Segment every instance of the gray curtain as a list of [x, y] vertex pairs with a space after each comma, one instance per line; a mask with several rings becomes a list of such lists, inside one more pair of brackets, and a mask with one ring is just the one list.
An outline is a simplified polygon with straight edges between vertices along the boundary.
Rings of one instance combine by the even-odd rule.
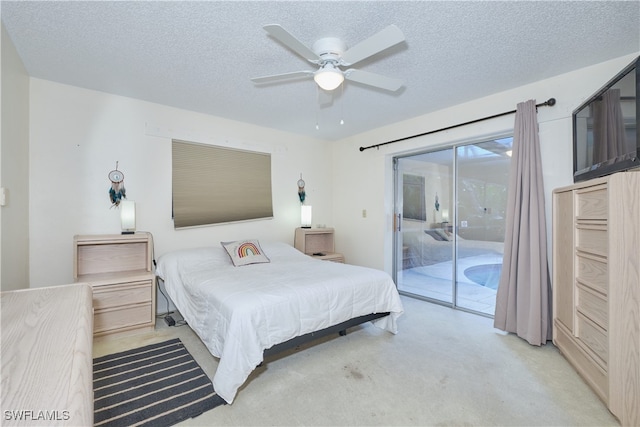
[[496, 308], [494, 320], [494, 327], [515, 334], [533, 345], [544, 345], [551, 337], [551, 294], [547, 255], [547, 248], [544, 195], [536, 106], [534, 99], [518, 104], [516, 112], [507, 205], [504, 254], [502, 270], [496, 297]]
[[607, 160], [611, 160], [626, 153], [625, 144], [625, 129], [624, 122], [620, 100], [620, 89], [611, 89], [602, 94], [602, 99], [593, 104], [593, 126], [594, 148], [594, 162], [599, 163]]

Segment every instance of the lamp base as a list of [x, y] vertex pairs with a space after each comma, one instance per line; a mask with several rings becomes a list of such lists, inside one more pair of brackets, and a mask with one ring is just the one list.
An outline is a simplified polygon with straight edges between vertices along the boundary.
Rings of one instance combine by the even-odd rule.
[[122, 231], [121, 234], [125, 235], [130, 234], [135, 234], [135, 231]]
[[312, 227], [310, 226], [301, 226], [301, 228], [305, 229], [309, 229]]

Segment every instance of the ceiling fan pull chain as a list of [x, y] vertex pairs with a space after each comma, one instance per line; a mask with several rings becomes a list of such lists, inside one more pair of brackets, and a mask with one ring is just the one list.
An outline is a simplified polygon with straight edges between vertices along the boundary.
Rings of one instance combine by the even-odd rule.
[[340, 103], [341, 107], [341, 114], [340, 125], [344, 125], [344, 101], [345, 103], [344, 94], [344, 82], [342, 83], [341, 92], [341, 99]]
[[316, 123], [315, 128], [316, 126], [316, 130], [319, 130], [319, 125], [318, 121], [320, 106], [320, 91], [319, 87], [316, 87], [316, 99]]

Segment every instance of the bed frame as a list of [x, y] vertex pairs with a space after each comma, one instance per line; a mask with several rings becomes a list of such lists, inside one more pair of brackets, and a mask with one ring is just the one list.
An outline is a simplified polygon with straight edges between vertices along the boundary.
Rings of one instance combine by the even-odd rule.
[[318, 339], [331, 334], [337, 333], [341, 336], [346, 335], [346, 329], [380, 318], [384, 317], [390, 314], [389, 312], [384, 312], [382, 313], [377, 313], [356, 317], [341, 323], [321, 330], [308, 333], [291, 339], [282, 343], [273, 346], [268, 349], [264, 350], [263, 358], [297, 347], [301, 345]]
[[[325, 336], [332, 334], [337, 333], [341, 336], [346, 336], [346, 329], [383, 317], [388, 316], [391, 312], [383, 312], [379, 313], [374, 313], [353, 318], [330, 327], [295, 337], [289, 340], [273, 346], [263, 351], [263, 359], [268, 357], [299, 346], [316, 340]], [[162, 294], [169, 301], [168, 297], [162, 292], [159, 283], [162, 279], [157, 277], [158, 288]], [[175, 325], [175, 320], [172, 324], [165, 318], [170, 327]], [[171, 317], [168, 311], [165, 317]]]

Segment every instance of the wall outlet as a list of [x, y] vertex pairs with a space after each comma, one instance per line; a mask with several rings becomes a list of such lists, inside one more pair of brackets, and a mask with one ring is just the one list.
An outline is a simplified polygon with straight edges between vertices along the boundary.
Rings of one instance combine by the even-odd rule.
[[468, 222], [466, 221], [461, 221], [461, 228], [465, 228], [468, 227]]

